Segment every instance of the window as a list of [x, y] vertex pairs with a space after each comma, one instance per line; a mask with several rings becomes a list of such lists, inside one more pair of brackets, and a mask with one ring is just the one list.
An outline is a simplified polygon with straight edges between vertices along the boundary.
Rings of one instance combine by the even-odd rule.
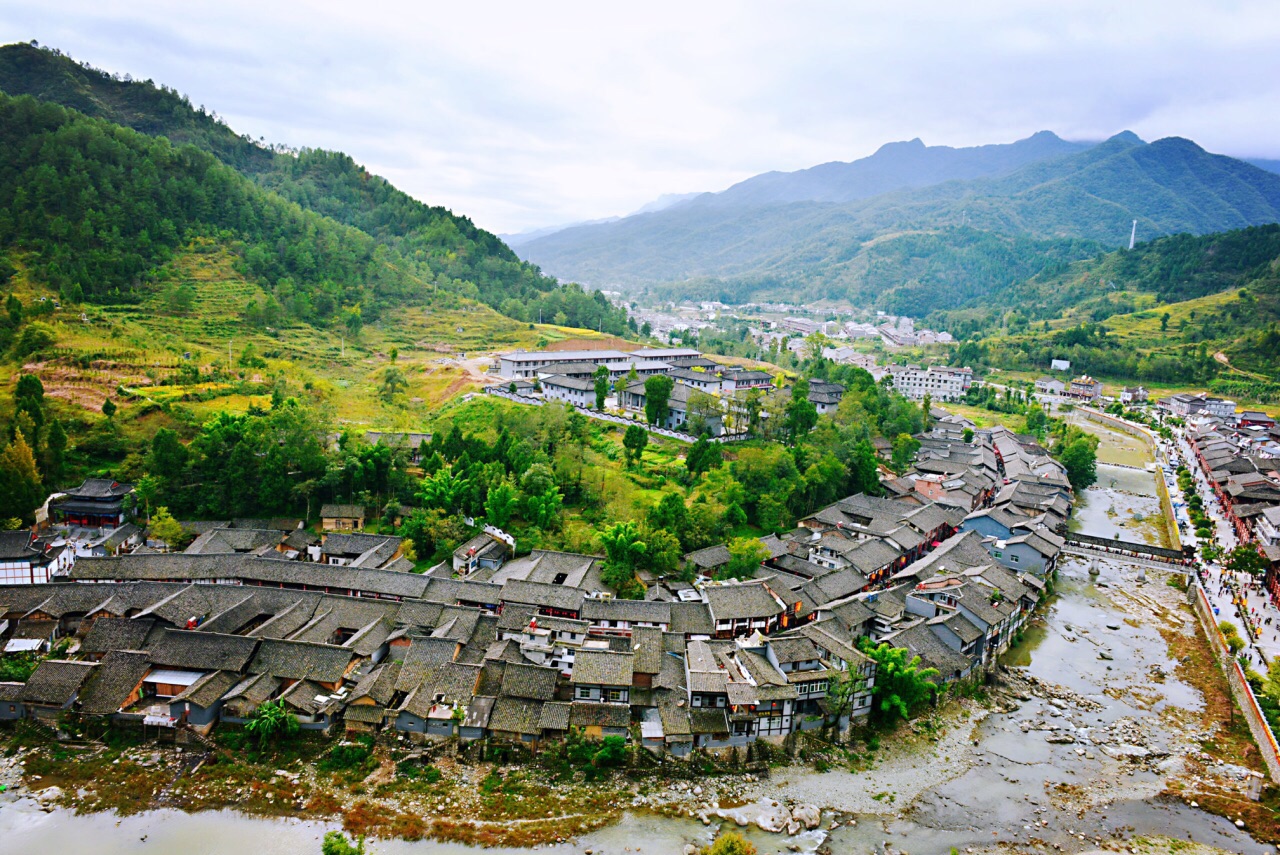
[[1020, 563], [1020, 557], [1015, 554], [1010, 554], [1010, 560], [1014, 563]]
[[592, 691], [589, 687], [583, 686], [579, 686], [577, 689], [577, 699], [590, 699], [592, 696]]
[[624, 690], [612, 689], [607, 690], [607, 700], [614, 703], [623, 702], [626, 700], [626, 694]]

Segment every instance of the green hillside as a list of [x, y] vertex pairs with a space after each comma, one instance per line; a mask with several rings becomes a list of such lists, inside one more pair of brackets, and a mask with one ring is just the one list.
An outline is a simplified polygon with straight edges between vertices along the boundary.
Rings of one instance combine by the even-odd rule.
[[658, 288], [663, 297], [717, 293], [741, 301], [759, 297], [838, 299], [921, 317], [933, 311], [983, 305], [989, 293], [1126, 243], [1134, 219], [1141, 237], [1179, 233], [1204, 234], [1280, 221], [1280, 176], [1241, 161], [1210, 154], [1186, 139], [1170, 138], [1147, 144], [1128, 132], [1079, 152], [1035, 160], [1000, 176], [942, 182], [928, 187], [898, 190], [843, 204], [812, 201], [734, 206], [710, 194], [660, 212], [565, 230], [521, 245], [521, 254], [556, 275], [590, 283]]
[[[274, 151], [234, 132], [203, 107], [194, 108], [186, 97], [160, 84], [114, 77], [53, 50], [23, 43], [0, 47], [0, 91], [13, 95], [28, 95], [152, 137], [164, 137], [182, 162], [170, 167], [165, 157], [153, 161], [167, 183], [173, 176], [164, 171], [196, 170], [195, 182], [216, 181], [198, 193], [221, 198], [225, 185], [256, 200], [247, 188], [184, 149], [188, 146], [208, 154], [268, 192], [262, 199], [291, 202], [332, 222], [309, 221], [301, 247], [291, 238], [270, 243], [271, 226], [250, 237], [263, 251], [246, 246], [244, 259], [270, 296], [270, 306], [310, 321], [328, 322], [329, 310], [359, 304], [366, 313], [413, 298], [411, 291], [431, 284], [453, 296], [477, 299], [521, 321], [563, 314], [565, 323], [617, 334], [627, 332], [625, 313], [613, 308], [602, 295], [566, 288], [522, 261], [494, 235], [442, 207], [423, 204], [370, 173], [345, 154], [310, 149]], [[183, 238], [192, 218], [198, 231], [226, 227], [226, 216], [243, 205], [234, 198], [221, 210], [205, 211], [180, 179], [176, 185], [151, 186], [144, 175], [140, 189], [121, 184], [133, 175], [116, 177], [110, 192], [139, 189], [154, 196], [141, 207], [158, 209], [159, 221], [144, 223], [146, 242], [93, 248], [95, 258], [67, 270], [67, 258], [37, 271], [58, 287], [78, 282], [90, 297], [131, 284]], [[106, 209], [103, 222], [117, 222], [116, 211], [132, 216], [125, 223], [151, 219], [148, 209]], [[324, 264], [338, 256], [361, 265], [378, 254], [373, 268], [336, 270]], [[167, 207], [174, 186], [192, 203], [176, 219]], [[68, 214], [73, 217], [98, 200], [81, 196]], [[336, 287], [316, 295], [306, 281], [317, 278]], [[135, 142], [128, 143], [146, 160], [159, 150]], [[332, 232], [333, 222], [356, 228], [363, 234]], [[44, 155], [38, 149], [28, 152], [27, 165], [35, 167]], [[81, 150], [64, 156], [75, 164], [93, 155]], [[103, 173], [87, 164], [88, 182], [103, 180]], [[115, 255], [115, 270], [102, 269], [103, 255]], [[244, 223], [230, 223], [239, 236]], [[80, 231], [97, 227], [71, 224]], [[372, 276], [375, 289], [363, 287]], [[80, 194], [84, 178], [72, 190]], [[312, 241], [313, 232], [326, 233]]]
[[1170, 385], [1209, 384], [1215, 391], [1242, 399], [1280, 401], [1280, 224], [1204, 236], [1176, 235], [1074, 264], [1061, 273], [1036, 278], [993, 295], [989, 306], [981, 310], [937, 315], [936, 320], [973, 332], [973, 340], [960, 345], [960, 359], [1013, 370], [1044, 371], [1052, 358], [1070, 359], [1073, 369], [1106, 378]]

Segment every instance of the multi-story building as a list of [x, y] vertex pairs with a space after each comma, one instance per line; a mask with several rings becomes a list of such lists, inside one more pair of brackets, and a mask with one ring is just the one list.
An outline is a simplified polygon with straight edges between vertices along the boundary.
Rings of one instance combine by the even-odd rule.
[[973, 382], [973, 372], [969, 367], [959, 368], [940, 366], [931, 366], [924, 368], [913, 365], [891, 366], [890, 371], [894, 388], [906, 397], [918, 400], [928, 394], [934, 401], [951, 401], [962, 398]]

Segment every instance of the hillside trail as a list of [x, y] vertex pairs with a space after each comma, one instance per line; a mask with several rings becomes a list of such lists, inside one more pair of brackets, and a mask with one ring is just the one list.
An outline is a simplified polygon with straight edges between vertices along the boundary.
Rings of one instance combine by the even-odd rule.
[[1268, 382], [1268, 378], [1258, 374], [1240, 369], [1231, 364], [1227, 355], [1223, 351], [1219, 351], [1213, 354], [1214, 360], [1221, 364], [1231, 371], [1242, 376], [1261, 381]]

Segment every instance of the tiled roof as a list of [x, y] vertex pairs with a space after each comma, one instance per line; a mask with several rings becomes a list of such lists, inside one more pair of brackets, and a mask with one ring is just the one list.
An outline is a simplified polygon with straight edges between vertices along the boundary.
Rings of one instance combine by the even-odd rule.
[[258, 644], [258, 639], [239, 636], [195, 631], [167, 630], [157, 638], [148, 641], [148, 650], [153, 664], [161, 667], [202, 671], [225, 670], [241, 672], [249, 662]]
[[22, 696], [24, 702], [50, 706], [62, 707], [71, 702], [97, 664], [88, 662], [46, 659], [40, 662], [26, 683]]
[[631, 686], [633, 678], [634, 656], [628, 653], [582, 649], [577, 652], [574, 661], [571, 682], [577, 685]]
[[340, 681], [345, 675], [355, 653], [348, 648], [325, 644], [277, 639], [263, 639], [247, 670], [252, 673], [264, 673], [291, 680], [310, 679], [317, 682], [332, 683]]
[[151, 668], [147, 653], [139, 651], [114, 650], [107, 653], [82, 687], [77, 700], [81, 712], [88, 715], [110, 715], [120, 710]]
[[596, 703], [572, 702], [569, 719], [571, 727], [587, 727], [594, 726], [614, 728], [624, 728], [629, 727], [631, 719], [631, 710], [629, 705], [614, 703]]
[[547, 701], [554, 698], [558, 673], [557, 669], [531, 665], [519, 664], [508, 662], [505, 667], [501, 685], [502, 696]]

